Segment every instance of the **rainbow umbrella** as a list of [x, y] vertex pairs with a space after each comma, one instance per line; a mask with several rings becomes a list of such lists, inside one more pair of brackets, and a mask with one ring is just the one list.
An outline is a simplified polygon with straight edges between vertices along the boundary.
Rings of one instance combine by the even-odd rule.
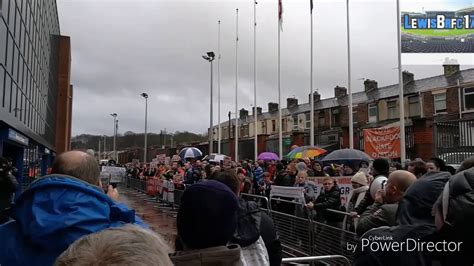
[[314, 157], [318, 157], [328, 152], [324, 149], [314, 146], [302, 146], [294, 149], [288, 153], [285, 157], [289, 159], [302, 159], [307, 157], [308, 158], [313, 159]]

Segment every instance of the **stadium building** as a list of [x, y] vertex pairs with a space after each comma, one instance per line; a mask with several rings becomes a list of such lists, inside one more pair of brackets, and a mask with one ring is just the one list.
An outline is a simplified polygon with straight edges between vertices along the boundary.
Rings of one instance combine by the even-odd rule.
[[33, 1], [27, 0], [2, 0], [0, 4], [0, 156], [10, 157], [18, 171], [14, 174], [20, 182], [27, 183], [27, 179], [31, 179], [46, 174], [56, 154], [69, 149], [71, 129], [72, 87], [70, 83], [70, 67], [71, 57], [69, 37], [60, 35], [60, 28], [56, 0]]

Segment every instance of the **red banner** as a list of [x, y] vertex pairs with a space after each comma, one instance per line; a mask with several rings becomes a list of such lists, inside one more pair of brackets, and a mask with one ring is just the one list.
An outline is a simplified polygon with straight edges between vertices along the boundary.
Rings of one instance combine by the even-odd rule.
[[389, 158], [391, 159], [396, 158], [400, 158], [400, 127], [390, 127], [388, 128], [380, 128], [364, 129], [364, 136], [365, 152], [373, 158]]

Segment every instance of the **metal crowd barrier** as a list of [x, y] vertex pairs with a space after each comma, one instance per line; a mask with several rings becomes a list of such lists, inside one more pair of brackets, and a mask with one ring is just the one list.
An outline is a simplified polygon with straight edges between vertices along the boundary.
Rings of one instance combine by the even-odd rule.
[[283, 264], [288, 263], [312, 262], [323, 262], [332, 261], [331, 265], [334, 264], [339, 264], [339, 262], [343, 262], [344, 265], [351, 265], [351, 263], [348, 258], [345, 257], [340, 255], [327, 255], [323, 256], [317, 256], [301, 257], [287, 258], [283, 258], [282, 261]]
[[[358, 240], [357, 236], [354, 232], [343, 230], [340, 223], [324, 223], [313, 220], [314, 212], [306, 208], [303, 204], [289, 200], [277, 198], [271, 198], [271, 205], [275, 205], [271, 211], [273, 221], [283, 247], [283, 251], [286, 256], [293, 257], [322, 256], [330, 254], [338, 254], [352, 262], [354, 255], [352, 251], [348, 250], [348, 246], [355, 246]], [[342, 215], [347, 213], [333, 210]], [[293, 215], [297, 212], [298, 216]], [[274, 201], [279, 204], [273, 204]]]
[[264, 196], [251, 194], [244, 193], [240, 193], [240, 197], [245, 200], [247, 201], [251, 200], [256, 202], [261, 209], [266, 212], [267, 212], [267, 214], [271, 216], [271, 208], [270, 203], [268, 198]]
[[[347, 248], [350, 244], [354, 247], [358, 240], [354, 232], [342, 230], [340, 224], [330, 224], [314, 221], [313, 218], [314, 213], [309, 210], [301, 203], [289, 199], [273, 197], [269, 199], [263, 196], [250, 194], [240, 194], [243, 199], [256, 201], [262, 209], [267, 212], [272, 219], [276, 230], [281, 241], [285, 257], [292, 257], [283, 259], [283, 263], [304, 262], [323, 262], [330, 261], [329, 265], [341, 265], [350, 264], [354, 257], [353, 253]], [[167, 181], [163, 181], [161, 188], [159, 184], [155, 200], [161, 205], [157, 207], [165, 212], [175, 213], [179, 208], [182, 196], [186, 188], [182, 189], [174, 189], [174, 185], [170, 181], [170, 186], [167, 190], [163, 190]], [[141, 192], [146, 193], [146, 181], [127, 177], [126, 186]], [[335, 210], [329, 210], [342, 215], [348, 215], [348, 213], [342, 212]], [[329, 254], [340, 254], [338, 255], [327, 255]]]

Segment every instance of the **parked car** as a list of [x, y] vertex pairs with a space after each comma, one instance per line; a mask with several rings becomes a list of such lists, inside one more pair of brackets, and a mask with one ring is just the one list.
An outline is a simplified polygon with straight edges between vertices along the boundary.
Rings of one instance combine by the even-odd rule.
[[463, 161], [468, 158], [472, 156], [474, 156], [474, 151], [469, 151], [467, 152], [453, 152], [441, 154], [437, 157], [445, 161], [447, 166], [448, 165], [453, 167], [457, 170], [460, 166]]

